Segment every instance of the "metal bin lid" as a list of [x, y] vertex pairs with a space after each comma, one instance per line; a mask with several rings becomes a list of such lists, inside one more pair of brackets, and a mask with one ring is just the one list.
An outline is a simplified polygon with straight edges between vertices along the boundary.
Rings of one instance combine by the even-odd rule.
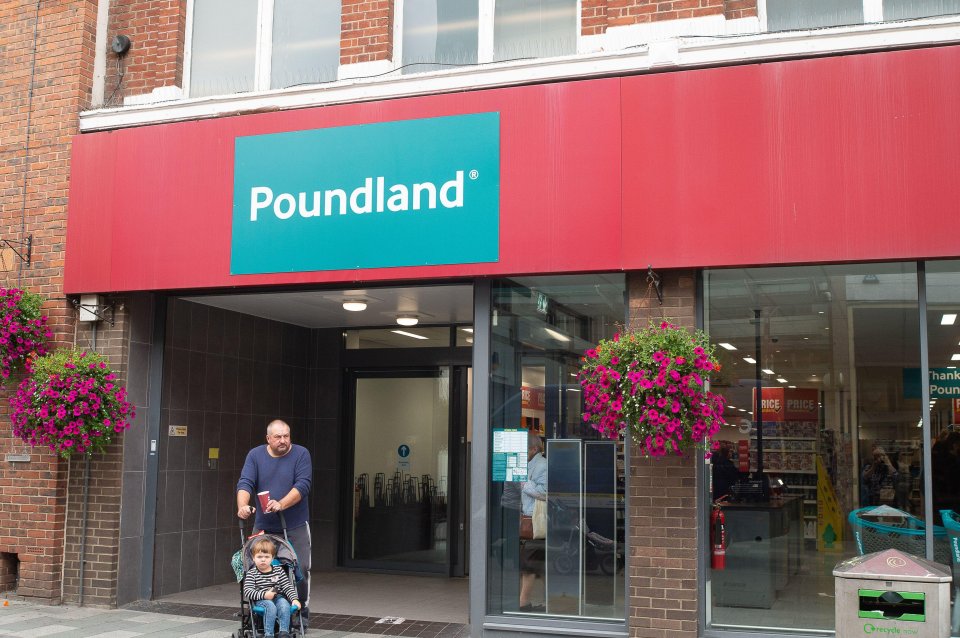
[[834, 577], [879, 580], [890, 580], [920, 582], [948, 582], [952, 580], [950, 568], [934, 562], [893, 549], [888, 549], [882, 551], [851, 558], [836, 565], [833, 571]]

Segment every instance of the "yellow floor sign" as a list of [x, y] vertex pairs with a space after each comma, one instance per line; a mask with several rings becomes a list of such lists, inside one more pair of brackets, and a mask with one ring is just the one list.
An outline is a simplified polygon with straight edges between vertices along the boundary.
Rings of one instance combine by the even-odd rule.
[[817, 499], [818, 503], [817, 514], [817, 543], [818, 551], [841, 551], [844, 525], [842, 512], [831, 480], [825, 468], [821, 457], [817, 454], [816, 458], [817, 476]]

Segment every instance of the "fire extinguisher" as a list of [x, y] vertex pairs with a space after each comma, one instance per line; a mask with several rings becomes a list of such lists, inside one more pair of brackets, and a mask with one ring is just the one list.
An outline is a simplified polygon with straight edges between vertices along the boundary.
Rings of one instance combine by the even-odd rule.
[[720, 501], [716, 501], [713, 506], [711, 517], [711, 567], [716, 570], [721, 570], [725, 569], [726, 563], [726, 550], [727, 542], [725, 526], [725, 516]]

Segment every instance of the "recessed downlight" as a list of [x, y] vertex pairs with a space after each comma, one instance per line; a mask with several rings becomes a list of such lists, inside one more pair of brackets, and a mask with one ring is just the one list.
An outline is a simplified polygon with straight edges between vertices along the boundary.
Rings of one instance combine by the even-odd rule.
[[774, 375], [775, 373], [772, 369], [766, 368], [768, 369], [762, 369], [762, 372], [769, 375]]
[[748, 363], [751, 364], [756, 364], [756, 360], [751, 357], [743, 357], [743, 360]]
[[343, 302], [342, 305], [343, 309], [349, 311], [354, 312], [358, 312], [363, 311], [367, 308], [367, 304], [365, 301], [357, 300], [349, 300]]
[[410, 327], [417, 325], [419, 322], [419, 317], [412, 315], [398, 315], [396, 318], [396, 323], [401, 326]]

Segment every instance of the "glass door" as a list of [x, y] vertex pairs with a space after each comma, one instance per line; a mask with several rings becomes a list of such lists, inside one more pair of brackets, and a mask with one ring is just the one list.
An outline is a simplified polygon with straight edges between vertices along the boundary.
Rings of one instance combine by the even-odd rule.
[[353, 421], [353, 502], [348, 524], [344, 561], [346, 565], [412, 571], [449, 572], [451, 557], [451, 531], [459, 531], [459, 525], [450, 526], [451, 466], [451, 442], [460, 440], [451, 436], [451, 367], [385, 371], [354, 371], [350, 376], [351, 401]]

